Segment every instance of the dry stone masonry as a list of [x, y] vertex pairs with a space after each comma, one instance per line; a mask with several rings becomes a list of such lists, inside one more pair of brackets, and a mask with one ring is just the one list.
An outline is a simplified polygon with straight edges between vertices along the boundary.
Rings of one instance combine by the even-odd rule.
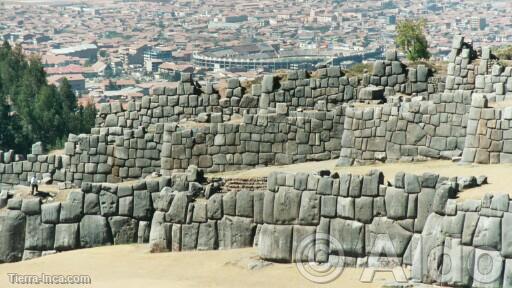
[[[473, 200], [459, 201], [455, 199], [459, 190], [469, 185], [485, 185], [485, 178], [463, 177], [449, 179], [434, 173], [416, 175], [399, 172], [393, 179], [393, 184], [384, 182], [384, 175], [376, 169], [365, 175], [331, 173], [327, 170], [316, 173], [297, 173], [273, 172], [266, 178], [267, 187], [261, 190], [223, 191], [220, 179], [207, 182], [196, 168], [192, 167], [184, 173], [176, 173], [169, 177], [150, 178], [131, 184], [83, 184], [81, 189], [69, 193], [67, 201], [42, 204], [39, 198], [26, 199], [10, 198], [7, 203], [7, 210], [0, 217], [0, 262], [24, 260], [73, 249], [131, 243], [148, 243], [152, 252], [224, 249], [257, 246], [260, 257], [268, 261], [285, 262], [307, 261], [310, 255], [297, 253], [304, 239], [312, 239], [315, 261], [338, 263], [340, 256], [344, 266], [364, 266], [377, 267], [399, 265], [411, 266], [413, 280], [441, 285], [482, 287], [478, 281], [485, 281], [473, 271], [483, 267], [479, 260], [482, 255], [491, 255], [492, 264], [500, 269], [497, 278], [491, 280], [492, 287], [509, 287], [511, 254], [508, 234], [510, 200], [507, 194], [487, 195], [481, 201]], [[323, 241], [322, 235], [329, 235], [337, 241]], [[453, 253], [449, 261], [442, 257], [447, 253]]]
[[[506, 107], [512, 91], [512, 68], [503, 66], [488, 48], [475, 49], [459, 35], [453, 42], [446, 75], [439, 75], [427, 64], [406, 65], [398, 59], [396, 51], [387, 51], [384, 59], [375, 62], [372, 69], [359, 76], [351, 76], [338, 67], [320, 67], [315, 71], [294, 70], [250, 80], [231, 78], [218, 85], [198, 83], [186, 72], [175, 86], [155, 89], [151, 95], [129, 102], [125, 108], [119, 103], [102, 104], [90, 134], [69, 135], [62, 153], [45, 153], [43, 142], [34, 144], [30, 155], [17, 155], [12, 151], [0, 151], [0, 182], [4, 185], [0, 197], [0, 262], [13, 262], [74, 249], [129, 243], [148, 243], [152, 252], [241, 248], [256, 246], [262, 260], [278, 262], [300, 262], [310, 260], [356, 266], [387, 267], [410, 266], [412, 281], [456, 287], [512, 287], [512, 245], [509, 239], [512, 208], [508, 194], [487, 195], [481, 200], [457, 201], [457, 193], [469, 187], [485, 184], [486, 177], [461, 177], [449, 179], [433, 173], [418, 175], [399, 173], [388, 184], [380, 171], [374, 170], [366, 175], [328, 172], [304, 173], [273, 172], [266, 177], [247, 179], [204, 178], [204, 173], [230, 171], [258, 167], [337, 159], [340, 166], [392, 161], [422, 161], [430, 159], [449, 159], [466, 163], [492, 164], [512, 162], [512, 107]], [[44, 183], [59, 183], [59, 188], [75, 188], [64, 202], [43, 203], [39, 198], [20, 199], [8, 191], [9, 186], [24, 184], [34, 175]], [[313, 254], [300, 254], [304, 244], [314, 247]]]

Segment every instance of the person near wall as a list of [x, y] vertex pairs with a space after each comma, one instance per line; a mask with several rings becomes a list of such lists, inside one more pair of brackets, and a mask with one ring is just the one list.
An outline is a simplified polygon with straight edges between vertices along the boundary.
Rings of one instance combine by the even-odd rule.
[[37, 194], [39, 192], [38, 189], [38, 182], [36, 177], [35, 175], [31, 177], [30, 182], [31, 190], [31, 194], [34, 195], [34, 190]]

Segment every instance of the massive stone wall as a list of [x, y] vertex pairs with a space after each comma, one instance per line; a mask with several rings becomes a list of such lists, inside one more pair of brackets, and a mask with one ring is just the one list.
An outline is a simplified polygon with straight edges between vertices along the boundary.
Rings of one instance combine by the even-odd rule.
[[486, 95], [478, 94], [473, 97], [467, 128], [467, 133], [462, 161], [466, 163], [492, 164], [505, 163], [512, 163], [512, 138], [510, 121], [512, 120], [512, 107], [499, 108], [490, 107]]
[[209, 172], [227, 171], [260, 166], [289, 164], [309, 161], [328, 160], [338, 157], [343, 129], [343, 107], [339, 106], [335, 111], [316, 111], [293, 112], [288, 115], [285, 109], [278, 109], [277, 113], [253, 115], [245, 114], [241, 123], [231, 122], [207, 125], [174, 132], [172, 130], [173, 124], [166, 124], [161, 156], [162, 162], [162, 171], [168, 173], [175, 169], [185, 169], [190, 165], [195, 165]]
[[[462, 155], [463, 162], [487, 164], [492, 163], [509, 163], [509, 149], [504, 147], [508, 139], [506, 135], [510, 126], [504, 109], [484, 106], [484, 102], [501, 103], [506, 107], [504, 100], [509, 99], [512, 91], [511, 80], [512, 67], [503, 67], [492, 54], [489, 48], [484, 47], [479, 54], [461, 37], [454, 37], [445, 83], [441, 82], [436, 86], [440, 92], [431, 93], [433, 87], [424, 92], [416, 93], [417, 97], [409, 99], [397, 99], [388, 95], [389, 103], [371, 108], [347, 108], [345, 113], [344, 132], [339, 164], [344, 165], [367, 163], [378, 161], [411, 161], [438, 158], [453, 159]], [[381, 65], [386, 62], [376, 62], [374, 71], [393, 70], [393, 61], [390, 67]], [[427, 73], [418, 67], [414, 75], [425, 78]], [[433, 82], [435, 78], [431, 77], [428, 81]], [[486, 99], [482, 100], [482, 94]]]
[[429, 101], [417, 101], [393, 103], [362, 109], [347, 108], [342, 139], [342, 146], [339, 165], [351, 165], [355, 163], [365, 163], [379, 161], [411, 161], [432, 158], [445, 158], [450, 159], [455, 156], [459, 156], [464, 148], [468, 112], [471, 104], [471, 91], [463, 91], [459, 90], [453, 93], [447, 92], [440, 94], [432, 94]]
[[93, 128], [89, 134], [74, 135], [70, 134], [62, 154], [56, 155], [44, 155], [39, 147], [40, 143], [34, 145], [32, 153], [27, 156], [26, 160], [7, 163], [0, 163], [0, 171], [2, 179], [2, 183], [11, 185], [24, 184], [34, 175], [40, 180], [49, 181], [65, 182], [79, 186], [84, 182], [118, 182], [124, 179], [130, 179], [143, 177], [160, 170], [160, 153], [164, 124], [156, 124], [147, 128], [141, 127], [133, 129], [119, 127]]
[[[461, 179], [449, 179], [433, 173], [418, 175], [399, 173], [394, 177], [394, 183], [385, 185], [383, 174], [375, 169], [366, 175], [315, 173], [299, 173], [273, 172], [267, 179], [267, 191], [232, 191], [225, 193], [212, 193], [215, 183], [201, 184], [200, 172], [192, 168], [185, 172], [158, 179], [147, 179], [131, 185], [97, 184], [83, 184], [81, 191], [71, 192], [65, 202], [41, 204], [39, 199], [9, 199], [6, 210], [0, 211], [0, 262], [12, 262], [73, 249], [125, 243], [148, 243], [152, 252], [240, 248], [257, 245], [259, 255], [268, 261], [287, 262], [310, 261], [339, 263], [374, 267], [401, 265], [411, 266], [413, 280], [450, 286], [497, 287], [508, 287], [511, 273], [509, 233], [507, 229], [512, 217], [509, 211], [510, 200], [507, 194], [487, 195], [481, 201], [469, 200], [459, 202], [455, 199]], [[305, 241], [316, 248], [303, 255], [300, 250]], [[482, 257], [488, 257], [492, 263], [480, 261]], [[325, 235], [330, 235], [333, 239], [326, 241]], [[207, 200], [198, 195], [208, 195]]]
[[[201, 178], [196, 169], [190, 169], [185, 173], [176, 173], [172, 176], [153, 179], [140, 180], [133, 184], [106, 184], [84, 183], [80, 189], [69, 193], [66, 201], [62, 202], [43, 203], [39, 197], [24, 199], [14, 197], [0, 203], [6, 205], [5, 209], [0, 211], [0, 263], [25, 260], [40, 256], [74, 249], [116, 244], [137, 243], [149, 243], [151, 223], [155, 211], [169, 210], [168, 204], [176, 197], [175, 206], [182, 201], [186, 202], [198, 193], [202, 193], [207, 188], [200, 184]], [[176, 191], [182, 192], [177, 196]]]
[[[394, 186], [385, 186], [381, 184], [379, 173], [375, 172], [367, 176], [341, 175], [337, 178], [303, 174], [290, 175], [285, 173], [269, 177], [269, 192], [265, 193], [264, 204], [273, 203], [273, 210], [264, 205], [264, 211], [273, 211], [273, 217], [266, 221], [259, 234], [258, 248], [261, 257], [273, 261], [289, 262], [314, 261], [376, 267], [411, 266], [411, 279], [422, 283], [461, 287], [510, 287], [512, 271], [508, 230], [510, 200], [508, 194], [493, 195], [487, 194], [481, 201], [469, 200], [457, 203], [454, 198], [458, 186], [435, 174], [425, 174], [421, 176], [400, 173], [396, 175]], [[303, 239], [308, 239], [308, 248], [302, 253], [297, 253]], [[325, 233], [334, 238], [326, 242]]]

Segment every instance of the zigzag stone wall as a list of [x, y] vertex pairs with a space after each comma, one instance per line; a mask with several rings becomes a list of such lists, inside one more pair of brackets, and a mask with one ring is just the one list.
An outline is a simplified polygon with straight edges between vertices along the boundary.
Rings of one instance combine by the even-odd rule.
[[[83, 184], [81, 191], [71, 192], [66, 202], [42, 204], [39, 199], [9, 199], [7, 209], [0, 212], [0, 258], [2, 262], [11, 262], [78, 248], [127, 243], [148, 243], [152, 252], [238, 248], [256, 245], [261, 258], [269, 261], [286, 262], [307, 261], [311, 255], [296, 253], [304, 238], [313, 239], [309, 245], [316, 247], [314, 261], [338, 263], [341, 257], [343, 264], [376, 267], [403, 265], [411, 267], [413, 280], [450, 286], [495, 287], [510, 287], [512, 253], [508, 226], [512, 220], [509, 210], [510, 200], [507, 194], [487, 195], [481, 201], [469, 200], [459, 203], [454, 199], [459, 188], [456, 179], [448, 179], [433, 173], [426, 173], [420, 176], [399, 172], [394, 178], [394, 184], [385, 185], [382, 172], [375, 170], [364, 176], [350, 174], [330, 175], [324, 171], [318, 174], [274, 172], [268, 176], [266, 191], [231, 191], [227, 193], [211, 193], [215, 183], [202, 185], [197, 169], [190, 169], [185, 173], [177, 173], [170, 177], [141, 181], [131, 185], [97, 184]], [[482, 271], [489, 268], [487, 260], [492, 261], [492, 269], [497, 276]], [[335, 242], [326, 241], [320, 236], [328, 234], [334, 238]], [[204, 192], [209, 199], [200, 197]]]

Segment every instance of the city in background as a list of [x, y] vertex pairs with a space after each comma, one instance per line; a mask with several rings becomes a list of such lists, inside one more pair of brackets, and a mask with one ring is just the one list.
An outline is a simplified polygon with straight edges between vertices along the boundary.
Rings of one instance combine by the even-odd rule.
[[507, 45], [512, 39], [511, 18], [502, 16], [512, 12], [512, 3], [508, 1], [485, 0], [481, 1], [447, 0], [395, 0], [271, 1], [208, 1], [204, 0], [143, 2], [139, 1], [39, 1], [25, 0], [0, 3], [0, 39], [21, 45], [24, 53], [39, 55], [46, 71], [48, 83], [59, 86], [65, 77], [84, 103], [91, 101], [98, 103], [135, 99], [149, 94], [153, 88], [173, 85], [172, 81], [178, 81], [182, 72], [193, 73], [198, 81], [215, 83], [225, 77], [238, 77], [252, 79], [262, 74], [282, 69], [312, 69], [317, 65], [340, 65], [346, 69], [354, 64], [381, 59], [385, 50], [394, 47], [396, 23], [404, 19], [425, 19], [427, 36], [433, 61], [444, 61], [450, 51], [451, 40], [455, 34], [461, 34], [472, 40], [474, 47]]

